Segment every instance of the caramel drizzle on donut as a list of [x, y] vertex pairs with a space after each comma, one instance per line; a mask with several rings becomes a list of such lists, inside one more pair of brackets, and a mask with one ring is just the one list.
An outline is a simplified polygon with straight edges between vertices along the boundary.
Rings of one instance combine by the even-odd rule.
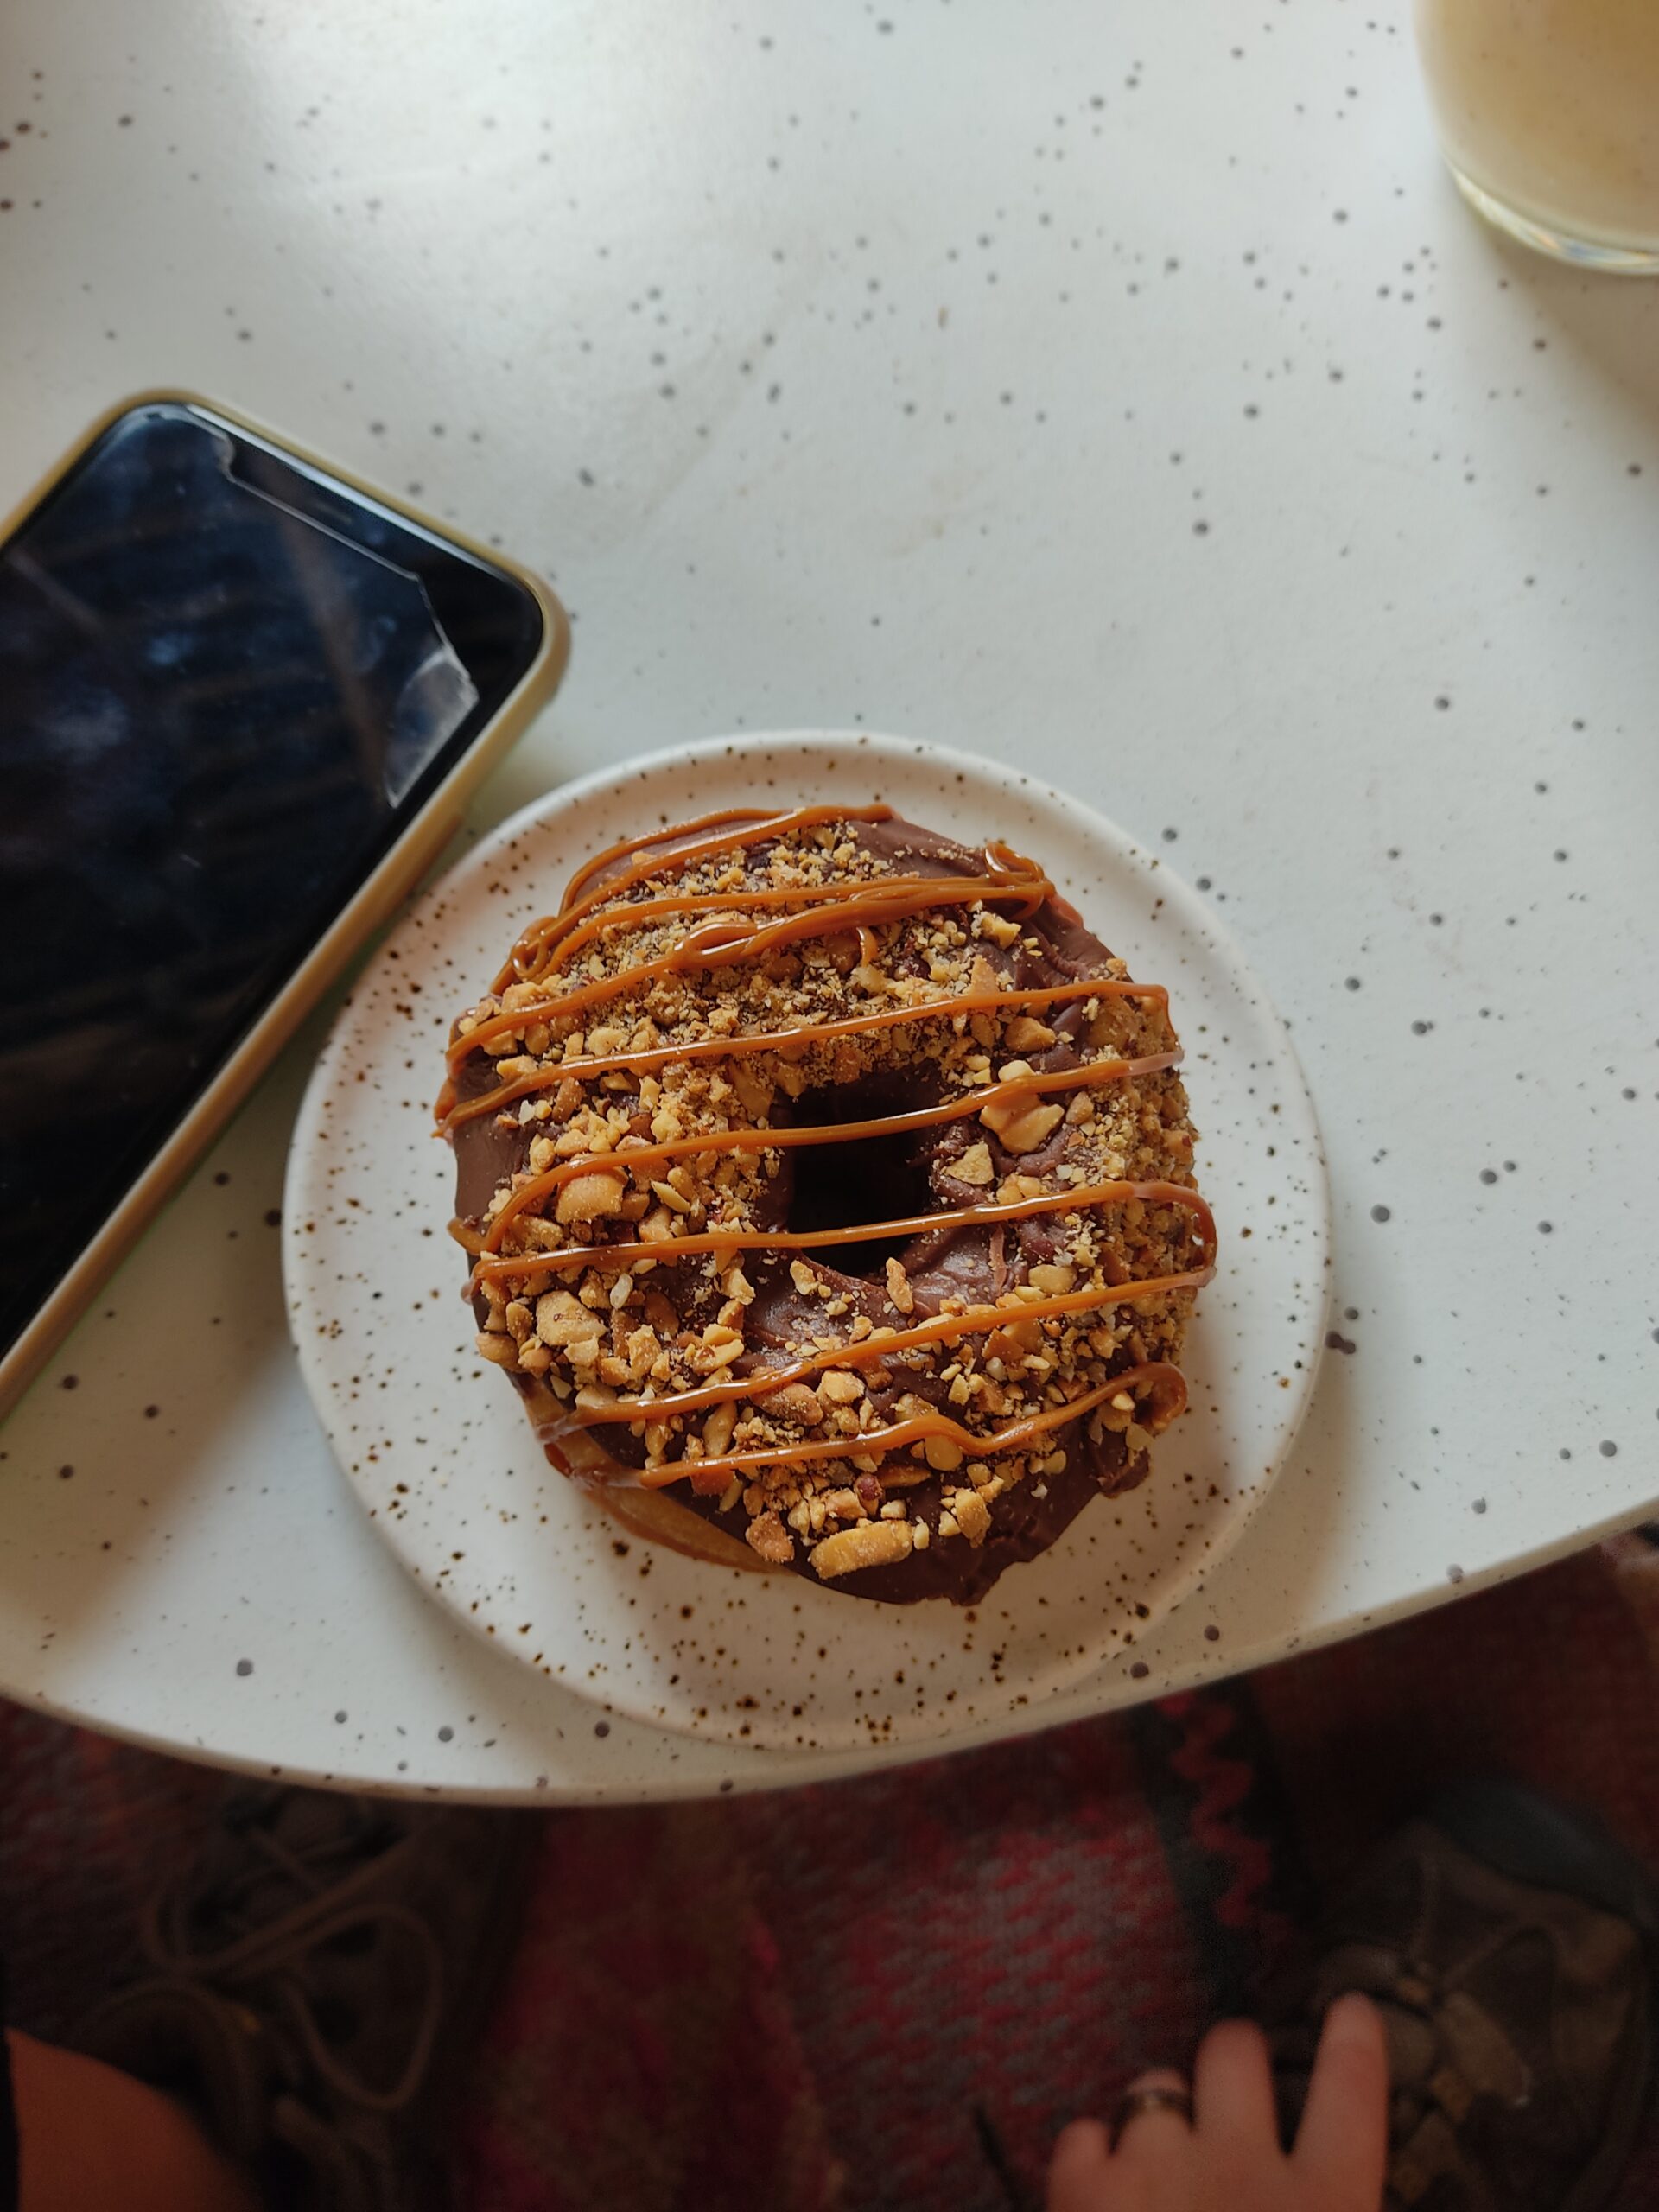
[[[832, 820], [879, 822], [892, 818], [892, 808], [880, 803], [861, 808], [817, 805], [769, 814], [764, 810], [744, 808], [719, 810], [634, 838], [620, 841], [591, 857], [569, 879], [557, 913], [537, 922], [521, 937], [493, 988], [499, 991], [512, 979], [530, 980], [543, 969], [562, 934], [592, 910], [670, 868]], [[582, 887], [612, 863], [683, 836], [696, 841], [631, 869], [585, 900], [578, 898]], [[724, 829], [733, 833], [711, 836], [698, 834]]]
[[[543, 1255], [524, 1254], [480, 1261], [474, 1276], [480, 1280], [575, 1268], [615, 1266], [625, 1268], [638, 1259], [684, 1258], [711, 1254], [733, 1256], [745, 1251], [805, 1251], [821, 1247], [1029, 1218], [1044, 1212], [1080, 1211], [1089, 1205], [1134, 1199], [1188, 1208], [1198, 1217], [1198, 1239], [1213, 1247], [1213, 1218], [1206, 1202], [1197, 1191], [1167, 1183], [1113, 1181], [1012, 1200], [959, 1206], [894, 1219], [815, 1231], [743, 1231], [716, 1228], [700, 1234], [657, 1241], [615, 1241], [599, 1245], [563, 1247]], [[596, 1172], [589, 1160], [585, 1172]]]
[[[536, 980], [554, 963], [552, 957], [585, 917], [656, 876], [718, 854], [833, 822], [882, 822], [892, 818], [892, 807], [880, 803], [860, 808], [821, 804], [774, 813], [749, 809], [721, 810], [605, 849], [582, 865], [570, 879], [557, 913], [537, 923], [522, 936], [493, 988], [499, 992], [513, 980]], [[998, 896], [1020, 895], [1028, 914], [1034, 913], [1052, 888], [1031, 863], [999, 840], [984, 849], [988, 874], [974, 880], [976, 897], [982, 897], [988, 882]], [[615, 861], [684, 836], [694, 840], [626, 871], [584, 899], [578, 897], [582, 887]], [[870, 886], [855, 883], [830, 888], [854, 896]], [[1032, 883], [1042, 886], [1033, 896]], [[714, 830], [726, 834], [699, 835]]]
[[[566, 1076], [583, 1077], [620, 1071], [647, 1072], [675, 1061], [739, 1057], [771, 1050], [786, 1058], [810, 1045], [943, 1016], [1050, 1005], [1072, 1000], [1106, 996], [1129, 997], [1151, 1005], [1167, 1006], [1166, 988], [1117, 978], [1093, 978], [1065, 985], [996, 993], [966, 993], [950, 999], [912, 1004], [834, 1022], [798, 1026], [779, 1031], [752, 1033], [563, 1061], [509, 1082], [465, 1103], [455, 1103], [452, 1082], [446, 1084], [437, 1106], [439, 1135], [448, 1135], [461, 1122], [494, 1112], [540, 1090], [556, 1087]], [[1116, 1071], [1115, 1080], [1142, 1067], [1137, 1061], [1088, 1064]], [[531, 1008], [512, 1017], [516, 1028], [541, 1017]], [[1164, 1063], [1177, 1065], [1184, 1055], [1178, 1046]], [[1033, 1077], [1020, 1085], [1028, 1090], [1048, 1079]], [[981, 1105], [990, 1094], [987, 1086], [975, 1095]]]
[[[944, 1313], [907, 1329], [882, 1332], [807, 1355], [785, 1368], [769, 1368], [740, 1377], [658, 1397], [629, 1401], [596, 1422], [574, 1416], [558, 1433], [620, 1421], [650, 1423], [660, 1418], [700, 1411], [732, 1400], [763, 1397], [773, 1390], [833, 1368], [885, 1363], [887, 1358], [924, 1345], [956, 1342], [966, 1335], [993, 1334], [1001, 1328], [1132, 1301], [1137, 1298], [1201, 1286], [1211, 1279], [1214, 1268], [1208, 1266], [1109, 1289], [1061, 1294], [1012, 1306], [969, 1308], [959, 1313]], [[863, 1449], [855, 1436], [846, 1439], [848, 1452]], [[772, 1456], [789, 1459], [794, 1453], [785, 1447]]]
[[[480, 1248], [485, 1254], [496, 1254], [511, 1220], [579, 1175], [605, 1172], [605, 1163], [629, 1172], [702, 1153], [739, 1150], [766, 1151], [908, 1132], [979, 1115], [986, 1106], [1034, 1092], [1074, 1090], [1160, 1071], [1178, 1064], [1180, 1053], [1175, 1051], [1135, 1059], [1092, 1062], [1073, 1070], [996, 1082], [934, 1107], [844, 1123], [774, 1128], [760, 1126], [649, 1144], [636, 1142], [609, 1154], [582, 1156], [533, 1177], [510, 1195], [494, 1217]], [[544, 1262], [526, 1255], [481, 1264], [476, 1272], [480, 1278], [530, 1271]], [[847, 1241], [859, 1241], [878, 1233], [871, 1228], [851, 1231]], [[695, 1249], [676, 1238], [675, 1250]], [[943, 1223], [947, 1217], [937, 1214], [928, 1218]]]
[[[1012, 901], [1027, 919], [1056, 893], [1048, 877], [1000, 840], [986, 846], [984, 876], [904, 876], [837, 885], [626, 900], [629, 890], [701, 860], [830, 822], [889, 820], [890, 806], [817, 805], [785, 812], [726, 809], [605, 849], [573, 874], [558, 912], [523, 933], [493, 988], [542, 981], [608, 931], [682, 915], [805, 908], [766, 925], [727, 918], [690, 929], [672, 952], [560, 994], [494, 1014], [453, 1040], [437, 1113], [442, 1134], [572, 1077], [652, 1070], [675, 1062], [771, 1051], [791, 1057], [810, 1045], [911, 1022], [1111, 995], [1166, 1008], [1166, 989], [1121, 978], [1092, 978], [1035, 989], [967, 993], [854, 1018], [560, 1061], [460, 1103], [454, 1080], [471, 1054], [535, 1024], [579, 1014], [663, 975], [735, 965], [815, 936], [856, 934], [864, 962], [880, 955], [875, 927], [952, 903]], [[542, 1427], [549, 1444], [595, 1426], [652, 1423], [738, 1398], [756, 1399], [830, 1367], [872, 1364], [912, 1348], [1203, 1285], [1214, 1274], [1214, 1217], [1198, 1192], [1173, 1184], [1112, 1183], [824, 1232], [722, 1233], [502, 1255], [498, 1248], [512, 1220], [578, 1175], [632, 1170], [695, 1154], [852, 1141], [963, 1119], [1005, 1099], [1128, 1079], [1179, 1065], [1179, 1049], [997, 1082], [940, 1106], [840, 1125], [731, 1130], [573, 1159], [519, 1186], [493, 1218], [471, 1281], [757, 1249], [805, 1249], [892, 1235], [1013, 1220], [1134, 1198], [1190, 1209], [1204, 1258], [1198, 1267], [1162, 1277], [934, 1317], [903, 1331], [887, 1331], [779, 1367], [683, 1392], [582, 1410]], [[1014, 1449], [1144, 1382], [1155, 1397], [1148, 1421], [1160, 1429], [1185, 1408], [1185, 1379], [1166, 1362], [1121, 1370], [1098, 1388], [989, 1434], [976, 1434], [937, 1408], [886, 1427], [830, 1440], [660, 1464], [633, 1477], [645, 1488], [661, 1488], [690, 1475], [694, 1491], [724, 1490], [731, 1475], [749, 1467], [826, 1458], [884, 1458], [912, 1443], [942, 1436], [979, 1457]], [[583, 898], [582, 889], [613, 862], [648, 855]]]
[[[1153, 1395], [1162, 1395], [1153, 1421], [1160, 1430], [1184, 1411], [1187, 1396], [1185, 1379], [1176, 1366], [1160, 1361], [1122, 1370], [1096, 1389], [990, 1433], [973, 1433], [937, 1408], [880, 1429], [830, 1441], [666, 1463], [639, 1471], [639, 1487], [662, 1489], [690, 1475], [693, 1491], [702, 1496], [722, 1491], [735, 1474], [785, 1459], [791, 1463], [819, 1459], [884, 1459], [912, 1444], [942, 1436], [977, 1459], [1021, 1448], [1036, 1436], [1080, 1418], [1119, 1393], [1133, 1395], [1135, 1386], [1145, 1384]], [[543, 1423], [538, 1430], [544, 1445], [556, 1445], [586, 1423]]]
[[[451, 1047], [452, 1062], [458, 1066], [475, 1050], [529, 1025], [586, 1013], [657, 978], [700, 967], [709, 969], [735, 966], [825, 932], [819, 912], [810, 909], [761, 927], [740, 920], [712, 920], [688, 932], [673, 951], [556, 995], [488, 1017]], [[983, 878], [903, 877], [850, 889], [868, 896], [845, 896], [842, 887], [830, 887], [839, 896], [820, 897], [813, 906], [833, 907], [834, 934], [860, 932], [950, 904], [983, 897]], [[665, 899], [646, 902], [661, 915], [711, 906], [728, 909], [754, 899], [772, 907], [792, 903], [789, 891], [734, 894], [720, 900]], [[594, 925], [594, 929], [631, 926], [635, 909], [625, 908]], [[1032, 887], [1024, 881], [1014, 888], [1022, 895]], [[1052, 887], [1038, 878], [1045, 894]]]
[[[831, 821], [882, 821], [892, 817], [891, 807], [878, 804], [859, 809], [820, 804], [770, 815], [746, 810], [727, 810], [608, 848], [583, 866], [570, 880], [558, 913], [538, 921], [521, 937], [493, 987], [498, 994], [514, 981], [537, 981], [558, 969], [574, 950], [610, 928], [634, 926], [641, 919], [716, 910], [784, 907], [801, 903], [800, 891], [810, 893], [806, 904], [836, 909], [834, 927], [826, 932], [809, 912], [762, 928], [716, 922], [688, 933], [672, 954], [546, 1001], [496, 1014], [452, 1041], [448, 1057], [451, 1077], [471, 1054], [493, 1039], [544, 1019], [565, 1016], [605, 1002], [645, 980], [691, 968], [729, 966], [816, 935], [856, 933], [866, 958], [875, 945], [873, 927], [946, 904], [970, 900], [1014, 901], [1024, 918], [1036, 912], [1055, 889], [1046, 875], [999, 840], [985, 847], [986, 875], [962, 878], [906, 876], [825, 887], [783, 887], [727, 897], [686, 893], [629, 905], [625, 893], [672, 868]], [[643, 861], [582, 899], [577, 891], [612, 861], [652, 845], [713, 828], [714, 832]], [[440, 1116], [448, 1121], [448, 1098], [440, 1101]]]

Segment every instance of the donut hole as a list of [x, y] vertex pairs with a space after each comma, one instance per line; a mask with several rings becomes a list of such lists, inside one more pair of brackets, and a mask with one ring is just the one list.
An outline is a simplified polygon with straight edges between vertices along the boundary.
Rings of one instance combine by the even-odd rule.
[[[937, 1211], [938, 1202], [929, 1180], [926, 1134], [899, 1132], [833, 1141], [791, 1151], [794, 1180], [785, 1226], [791, 1231], [810, 1234], [925, 1215]], [[837, 1126], [877, 1118], [915, 1108], [915, 1097], [898, 1098], [887, 1086], [853, 1084], [808, 1091], [797, 1102], [791, 1119], [798, 1125]], [[889, 1258], [903, 1254], [917, 1231], [825, 1245], [812, 1255], [842, 1274], [880, 1279]]]

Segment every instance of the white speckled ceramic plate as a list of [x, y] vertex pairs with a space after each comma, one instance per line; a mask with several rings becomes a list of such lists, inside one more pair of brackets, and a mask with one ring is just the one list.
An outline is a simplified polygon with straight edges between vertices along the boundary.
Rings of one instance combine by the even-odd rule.
[[[433, 1597], [531, 1667], [633, 1719], [762, 1747], [839, 1749], [937, 1737], [1010, 1713], [1039, 1726], [1045, 1699], [1099, 1667], [1132, 1665], [1135, 1638], [1195, 1587], [1241, 1529], [1285, 1452], [1308, 1397], [1324, 1328], [1329, 1227], [1325, 1177], [1313, 1110], [1283, 1025], [1202, 901], [1155, 856], [1074, 798], [993, 764], [916, 742], [810, 732], [740, 739], [666, 752], [559, 790], [500, 827], [421, 902], [365, 972], [322, 1052], [296, 1125], [283, 1214], [290, 1324], [308, 1383], [343, 1468], [387, 1543]], [[1153, 1477], [1128, 1497], [1091, 1505], [1041, 1560], [1009, 1572], [976, 1612], [931, 1603], [896, 1609], [814, 1589], [798, 1577], [741, 1574], [633, 1541], [544, 1463], [514, 1394], [474, 1356], [460, 1255], [445, 1233], [454, 1191], [452, 1154], [432, 1136], [431, 1108], [451, 1018], [484, 987], [519, 927], [556, 903], [568, 874], [586, 855], [639, 828], [760, 796], [783, 803], [882, 798], [912, 818], [976, 842], [998, 836], [1038, 857], [1096, 931], [1143, 978], [1166, 982], [1184, 1043], [1201, 1180], [1218, 1219], [1221, 1261], [1187, 1344], [1192, 1410], [1154, 1448]]]

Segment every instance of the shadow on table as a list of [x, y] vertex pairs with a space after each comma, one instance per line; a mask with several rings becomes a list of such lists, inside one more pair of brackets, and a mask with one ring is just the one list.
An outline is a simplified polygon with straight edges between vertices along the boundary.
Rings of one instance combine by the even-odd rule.
[[[153, 1576], [172, 1572], [171, 1550], [189, 1539], [197, 1497], [207, 1517], [207, 1494], [229, 1478], [232, 1442], [251, 1422], [279, 1412], [276, 1367], [292, 1362], [286, 1343], [278, 1339], [191, 1374], [169, 1373], [159, 1360], [144, 1384], [169, 1401], [152, 1421], [117, 1380], [101, 1392], [95, 1375], [67, 1401], [48, 1373], [8, 1426], [5, 1439], [10, 1460], [3, 1489], [8, 1538], [0, 1547], [0, 1622], [10, 1621], [49, 1641], [60, 1665], [82, 1625], [105, 1639], [117, 1622], [127, 1631], [155, 1621], [144, 1592]], [[210, 1561], [201, 1586], [214, 1587]]]
[[[54, 1663], [82, 1623], [107, 1638], [118, 1620], [124, 1656], [146, 1617], [147, 1588], [163, 1579], [176, 1593], [176, 1556], [199, 1539], [207, 1547], [213, 1510], [226, 1485], [264, 1479], [251, 1468], [282, 1466], [281, 1439], [295, 1420], [277, 1230], [288, 1133], [306, 1065], [303, 1047], [293, 1047], [110, 1281], [0, 1433], [6, 1464], [0, 1470], [0, 1647], [50, 1638]], [[210, 1556], [200, 1561], [200, 1589], [229, 1605], [231, 1570]], [[7, 1652], [14, 1681], [23, 1649]]]
[[1659, 279], [1597, 275], [1553, 261], [1492, 232], [1490, 247], [1502, 266], [1511, 289], [1528, 297], [1562, 344], [1571, 347], [1622, 397], [1645, 433], [1659, 429]]
[[[1308, 1409], [1264, 1500], [1206, 1589], [1220, 1612], [1237, 1614], [1238, 1649], [1215, 1653], [1225, 1673], [1266, 1665], [1301, 1648], [1301, 1628], [1333, 1610], [1329, 1591], [1332, 1563], [1345, 1551], [1344, 1525], [1355, 1509], [1349, 1471], [1359, 1463], [1359, 1428], [1353, 1357], [1325, 1351]], [[1193, 1605], [1207, 1611], [1205, 1598]]]

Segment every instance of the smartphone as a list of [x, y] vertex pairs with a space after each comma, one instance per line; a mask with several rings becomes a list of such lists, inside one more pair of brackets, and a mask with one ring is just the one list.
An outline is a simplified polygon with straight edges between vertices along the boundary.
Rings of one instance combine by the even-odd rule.
[[451, 835], [468, 792], [556, 686], [568, 654], [569, 625], [553, 593], [533, 575], [215, 404], [185, 393], [143, 394], [106, 413], [0, 529], [0, 1414], [16, 1398], [137, 1232], [363, 938], [387, 918]]

